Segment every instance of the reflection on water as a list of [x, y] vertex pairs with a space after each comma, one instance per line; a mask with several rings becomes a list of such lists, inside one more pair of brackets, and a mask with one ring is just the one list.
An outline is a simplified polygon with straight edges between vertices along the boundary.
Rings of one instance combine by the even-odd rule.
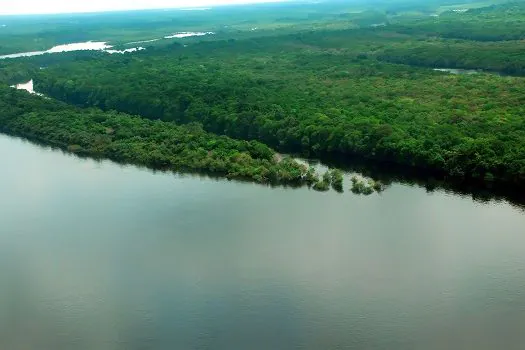
[[383, 194], [368, 197], [295, 189], [271, 189], [258, 185], [162, 173], [74, 157], [0, 135], [0, 152], [3, 158], [0, 215], [0, 349], [68, 350], [73, 349], [345, 349], [521, 349], [525, 341], [525, 279], [525, 212], [503, 202], [482, 203], [441, 191], [427, 193], [424, 189], [395, 183]]
[[294, 159], [307, 163], [321, 173], [330, 168], [338, 168], [346, 174], [347, 181], [350, 176], [356, 174], [376, 180], [387, 186], [401, 183], [410, 186], [422, 187], [429, 193], [437, 191], [443, 191], [458, 196], [463, 196], [483, 203], [505, 201], [513, 204], [518, 208], [525, 208], [525, 189], [503, 183], [487, 183], [471, 179], [453, 178], [427, 170], [390, 163], [384, 163], [357, 157], [350, 157], [346, 155], [324, 155], [321, 159], [309, 159], [293, 157]]

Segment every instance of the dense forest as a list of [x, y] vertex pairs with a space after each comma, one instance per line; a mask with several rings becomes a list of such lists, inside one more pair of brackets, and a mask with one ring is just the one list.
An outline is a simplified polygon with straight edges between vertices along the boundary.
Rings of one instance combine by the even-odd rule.
[[441, 67], [467, 69], [482, 70], [506, 75], [525, 76], [525, 53], [522, 42], [518, 41], [490, 42], [478, 42], [474, 43], [460, 40], [455, 40], [451, 41], [439, 39], [431, 39], [415, 43], [394, 45], [390, 48], [386, 49], [378, 55], [379, 59], [388, 62], [406, 64], [417, 66], [430, 67]]
[[104, 112], [94, 108], [80, 109], [53, 100], [32, 95], [12, 89], [0, 88], [0, 132], [23, 136], [29, 139], [57, 147], [79, 155], [108, 158], [119, 162], [143, 165], [155, 169], [181, 171], [196, 171], [230, 178], [250, 180], [259, 183], [293, 185], [315, 185], [323, 182], [313, 171], [289, 158], [280, 159], [273, 150], [258, 142], [234, 140], [225, 136], [218, 136], [207, 133], [198, 124], [176, 125], [159, 121], [151, 121], [138, 117], [115, 112]]
[[[106, 110], [113, 109], [154, 119], [184, 123], [199, 122], [207, 131], [233, 137], [260, 141], [284, 151], [310, 154], [337, 153], [360, 156], [443, 171], [450, 175], [469, 178], [498, 179], [521, 183], [525, 172], [525, 127], [523, 118], [525, 97], [525, 84], [521, 78], [501, 77], [485, 74], [470, 76], [457, 76], [377, 62], [351, 53], [330, 52], [324, 48], [302, 47], [298, 38], [284, 54], [275, 55], [271, 52], [266, 56], [247, 47], [243, 53], [243, 42], [201, 45], [193, 55], [190, 50], [172, 49], [167, 53], [142, 54], [131, 57], [118, 57], [86, 63], [63, 65], [58, 69], [47, 69], [38, 75], [37, 88], [55, 98], [82, 106], [94, 106]], [[236, 51], [235, 57], [222, 59], [223, 50], [228, 50]]]
[[525, 9], [521, 1], [507, 3], [503, 5], [493, 5], [476, 9], [469, 9], [458, 6], [454, 10], [434, 15], [429, 18], [423, 19], [419, 18], [401, 23], [396, 23], [392, 29], [402, 33], [413, 35], [423, 35], [429, 37], [440, 37], [461, 39], [490, 42], [491, 41], [498, 41], [519, 40], [525, 38]]
[[[22, 79], [33, 78], [37, 90], [54, 99], [74, 105], [75, 125], [83, 121], [85, 128], [116, 130], [129, 119], [138, 126], [130, 126], [124, 143], [135, 146], [117, 150], [94, 142], [96, 132], [85, 144], [78, 141], [79, 134], [66, 127], [62, 133], [37, 123], [39, 118], [28, 116], [41, 111], [33, 105], [22, 118], [3, 120], [3, 130], [28, 136], [95, 155], [102, 146], [102, 155], [129, 162], [135, 157], [139, 163], [177, 169], [181, 167], [213, 171], [231, 176], [248, 178], [258, 182], [309, 183], [319, 182], [312, 174], [288, 161], [279, 163], [274, 161], [272, 147], [279, 151], [319, 157], [356, 157], [423, 169], [453, 178], [487, 183], [504, 182], [522, 188], [525, 184], [525, 89], [523, 58], [524, 4], [512, 3], [459, 11], [447, 10], [435, 15], [402, 16], [394, 10], [361, 11], [358, 17], [351, 13], [336, 15], [343, 25], [336, 29], [320, 25], [327, 16], [317, 14], [318, 28], [310, 31], [303, 20], [294, 33], [287, 29], [280, 35], [242, 35], [150, 46], [144, 51], [128, 55], [107, 55], [99, 53], [52, 55], [0, 62], [0, 80], [12, 84]], [[170, 132], [177, 144], [186, 143], [189, 134], [198, 133], [201, 143], [180, 148], [158, 142]], [[430, 68], [464, 68], [480, 70], [479, 74], [457, 75], [434, 71]], [[228, 144], [217, 160], [206, 139], [219, 140]], [[135, 136], [145, 132], [149, 147], [139, 142]], [[13, 104], [23, 95], [5, 92]], [[116, 134], [102, 134], [115, 147]], [[153, 159], [147, 156], [154, 148], [157, 152]], [[480, 71], [494, 71], [504, 74], [487, 74]], [[60, 124], [72, 122], [62, 117]], [[46, 119], [53, 125], [60, 121]]]

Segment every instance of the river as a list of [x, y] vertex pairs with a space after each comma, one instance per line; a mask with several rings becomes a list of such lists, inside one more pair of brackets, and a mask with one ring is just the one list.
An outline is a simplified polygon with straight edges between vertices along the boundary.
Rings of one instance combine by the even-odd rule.
[[0, 349], [81, 350], [179, 349], [389, 349], [523, 349], [525, 335], [525, 211], [504, 201], [476, 202], [468, 197], [395, 183], [380, 195], [358, 196], [349, 191], [320, 193], [305, 189], [272, 188], [246, 183], [172, 174], [79, 158], [18, 139], [0, 135], [2, 166], [0, 222]]
[[5, 59], [13, 59], [17, 58], [38, 56], [48, 54], [62, 53], [66, 52], [81, 51], [102, 51], [111, 54], [119, 53], [121, 54], [135, 52], [145, 50], [145, 48], [141, 47], [137, 47], [120, 50], [110, 49], [114, 46], [109, 45], [105, 42], [97, 42], [87, 41], [89, 42], [78, 43], [74, 43], [59, 45], [55, 46], [48, 50], [44, 51], [37, 51], [16, 53], [7, 55], [0, 55], [0, 60]]
[[[111, 49], [114, 47], [106, 42], [94, 41], [87, 41], [87, 42], [63, 44], [55, 46], [45, 51], [36, 51], [16, 53], [5, 55], [0, 55], [0, 60], [5, 59], [13, 59], [17, 58], [38, 56], [48, 54], [60, 53], [78, 51], [100, 51], [112, 54], [120, 54], [131, 53], [146, 50], [144, 47], [134, 47], [121, 50]], [[191, 37], [198, 37], [216, 34], [213, 32], [179, 32], [160, 38], [131, 42], [124, 44], [125, 45], [133, 45], [141, 43], [149, 43], [158, 41], [164, 39], [171, 39], [175, 38], [180, 39]]]

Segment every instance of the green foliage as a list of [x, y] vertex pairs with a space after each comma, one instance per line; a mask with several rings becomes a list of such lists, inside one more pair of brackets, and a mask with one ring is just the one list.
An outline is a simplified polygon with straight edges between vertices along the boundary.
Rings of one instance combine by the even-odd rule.
[[324, 180], [320, 180], [315, 183], [313, 187], [314, 190], [322, 192], [328, 191], [330, 188], [330, 183]]
[[376, 181], [372, 179], [357, 178], [359, 177], [355, 176], [351, 178], [352, 185], [351, 190], [354, 194], [360, 194], [369, 195], [375, 192], [381, 193], [380, 192], [384, 191], [385, 187], [380, 181]]
[[22, 136], [67, 150], [82, 155], [108, 158], [120, 162], [138, 164], [153, 168], [180, 171], [200, 171], [237, 179], [244, 179], [260, 183], [269, 183], [299, 185], [305, 184], [306, 167], [288, 158], [279, 162], [274, 160], [274, 152], [266, 146], [255, 141], [246, 141], [234, 140], [225, 136], [218, 136], [205, 132], [199, 124], [191, 124], [180, 126], [164, 122], [147, 120], [139, 117], [113, 112], [105, 112], [95, 109], [80, 109], [48, 99], [42, 98], [9, 88], [0, 88], [0, 132]]
[[[322, 156], [327, 155], [355, 156], [430, 170], [456, 178], [490, 183], [505, 182], [522, 186], [525, 182], [525, 78], [484, 74], [456, 75], [434, 72], [431, 68], [465, 68], [500, 71], [509, 74], [523, 75], [524, 63], [522, 36], [524, 5], [517, 3], [468, 11], [463, 13], [443, 12], [437, 19], [427, 16], [408, 19], [399, 15], [400, 3], [395, 9], [366, 11], [361, 14], [340, 14], [342, 19], [361, 23], [361, 29], [296, 31], [274, 32], [271, 37], [254, 35], [224, 39], [219, 35], [211, 41], [152, 48], [135, 55], [107, 56], [93, 53], [46, 60], [46, 69], [36, 69], [45, 57], [1, 65], [0, 80], [6, 83], [30, 75], [35, 79], [36, 89], [54, 98], [82, 107], [95, 107], [113, 114], [120, 112], [166, 122], [158, 125], [175, 127], [172, 123], [203, 126], [206, 142], [199, 146], [205, 152], [222, 147], [220, 135], [246, 140], [235, 145], [236, 151], [220, 159], [234, 164], [227, 170], [228, 176], [239, 177], [246, 175], [260, 182], [278, 180], [303, 182], [318, 188], [335, 183], [333, 177], [319, 180], [315, 172], [291, 167], [286, 159], [278, 165], [283, 171], [274, 171], [274, 152], [265, 144], [282, 151]], [[254, 173], [238, 166], [255, 160], [271, 164]], [[134, 130], [114, 128], [117, 135], [133, 140]], [[364, 28], [377, 19], [383, 19], [386, 13], [387, 26]], [[89, 150], [103, 149], [107, 138], [100, 138]], [[158, 154], [152, 162], [158, 164], [170, 163]], [[77, 150], [84, 144], [75, 141], [68, 144]], [[315, 22], [304, 19], [300, 28]], [[436, 9], [433, 2], [425, 11]], [[160, 142], [152, 133], [147, 137]], [[429, 68], [414, 68], [409, 65], [425, 66]], [[407, 2], [408, 9], [417, 5]]]
[[463, 41], [459, 40], [428, 39], [429, 40], [406, 43], [395, 45], [378, 54], [379, 59], [390, 62], [435, 68], [440, 67], [466, 69], [477, 69], [501, 73], [509, 75], [525, 75], [525, 43], [521, 41], [486, 42]]
[[331, 172], [332, 171], [328, 170], [323, 174], [322, 178], [323, 182], [327, 183], [329, 185], [331, 184], [332, 176]]
[[355, 176], [353, 176], [351, 180], [352, 184], [351, 191], [355, 194], [372, 195], [370, 194], [374, 193], [374, 188], [375, 184], [373, 180], [369, 180], [367, 181], [363, 179], [360, 179]]
[[[491, 76], [485, 74], [456, 76], [380, 62], [369, 59], [350, 61], [351, 53], [329, 53], [330, 47], [344, 47], [355, 41], [356, 50], [367, 43], [386, 39], [375, 31], [368, 33], [315, 33], [297, 38], [287, 37], [230, 43], [204, 43], [183, 49], [171, 48], [134, 56], [118, 56], [92, 61], [81, 61], [39, 71], [35, 79], [36, 89], [55, 98], [81, 106], [90, 106], [179, 123], [200, 122], [206, 131], [235, 138], [259, 141], [287, 152], [334, 153], [352, 155], [439, 171], [455, 177], [484, 179], [486, 173], [491, 173], [496, 181], [524, 182], [525, 145], [525, 120], [521, 117], [525, 112], [522, 98], [525, 94], [525, 81], [519, 78]], [[308, 49], [296, 48], [300, 42], [308, 44]]]
[[331, 182], [332, 186], [336, 191], [341, 192], [343, 191], [343, 174], [340, 170], [336, 169], [335, 169], [331, 171]]
[[317, 184], [319, 181], [319, 177], [313, 167], [309, 167], [305, 177], [305, 180], [308, 186], [311, 186]]
[[371, 180], [371, 186], [375, 191], [379, 193], [384, 191], [385, 189], [385, 185], [379, 181]]
[[297, 32], [302, 30], [347, 28], [382, 20], [385, 14], [369, 12], [348, 17], [340, 15], [346, 13], [348, 6], [342, 2], [316, 3], [302, 3], [285, 2], [281, 3], [240, 6], [215, 7], [207, 11], [183, 11], [175, 9], [171, 10], [166, 9], [142, 11], [111, 12], [92, 14], [80, 14], [1, 17], [1, 24], [6, 26], [0, 28], [0, 55], [21, 52], [46, 50], [56, 45], [93, 40], [105, 41], [121, 47], [135, 46], [133, 42], [150, 40], [163, 37], [178, 32], [215, 32], [214, 36], [165, 40], [154, 42], [139, 43], [140, 45], [154, 46], [177, 42], [191, 43], [206, 40], [229, 40], [243, 39], [262, 35], [271, 36]]
[[491, 6], [475, 9], [468, 9], [460, 5], [451, 6], [450, 10], [439, 14], [435, 17], [429, 17], [423, 20], [419, 19], [397, 24], [394, 29], [402, 33], [412, 35], [440, 36], [440, 37], [472, 40], [481, 41], [494, 41], [517, 40], [525, 38], [525, 7], [523, 2], [512, 2], [495, 6]]
[[[320, 180], [316, 174], [315, 177], [315, 182], [313, 182], [313, 187], [312, 187], [314, 190], [322, 192], [327, 191], [331, 188], [330, 187], [332, 179], [332, 172], [328, 169], [322, 176]], [[315, 175], [313, 168], [310, 168], [310, 172], [313, 172]]]

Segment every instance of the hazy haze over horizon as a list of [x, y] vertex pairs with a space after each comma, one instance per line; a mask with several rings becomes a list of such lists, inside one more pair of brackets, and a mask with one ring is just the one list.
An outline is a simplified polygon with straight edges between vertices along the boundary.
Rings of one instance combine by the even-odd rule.
[[105, 11], [128, 10], [171, 8], [188, 8], [211, 7], [221, 5], [246, 4], [254, 3], [277, 2], [288, 1], [286, 0], [92, 0], [84, 2], [75, 1], [53, 0], [42, 1], [40, 0], [19, 0], [15, 2], [11, 0], [0, 0], [0, 4], [5, 3], [9, 3], [0, 6], [0, 15], [37, 14], [71, 13], [86, 12], [100, 12]]

